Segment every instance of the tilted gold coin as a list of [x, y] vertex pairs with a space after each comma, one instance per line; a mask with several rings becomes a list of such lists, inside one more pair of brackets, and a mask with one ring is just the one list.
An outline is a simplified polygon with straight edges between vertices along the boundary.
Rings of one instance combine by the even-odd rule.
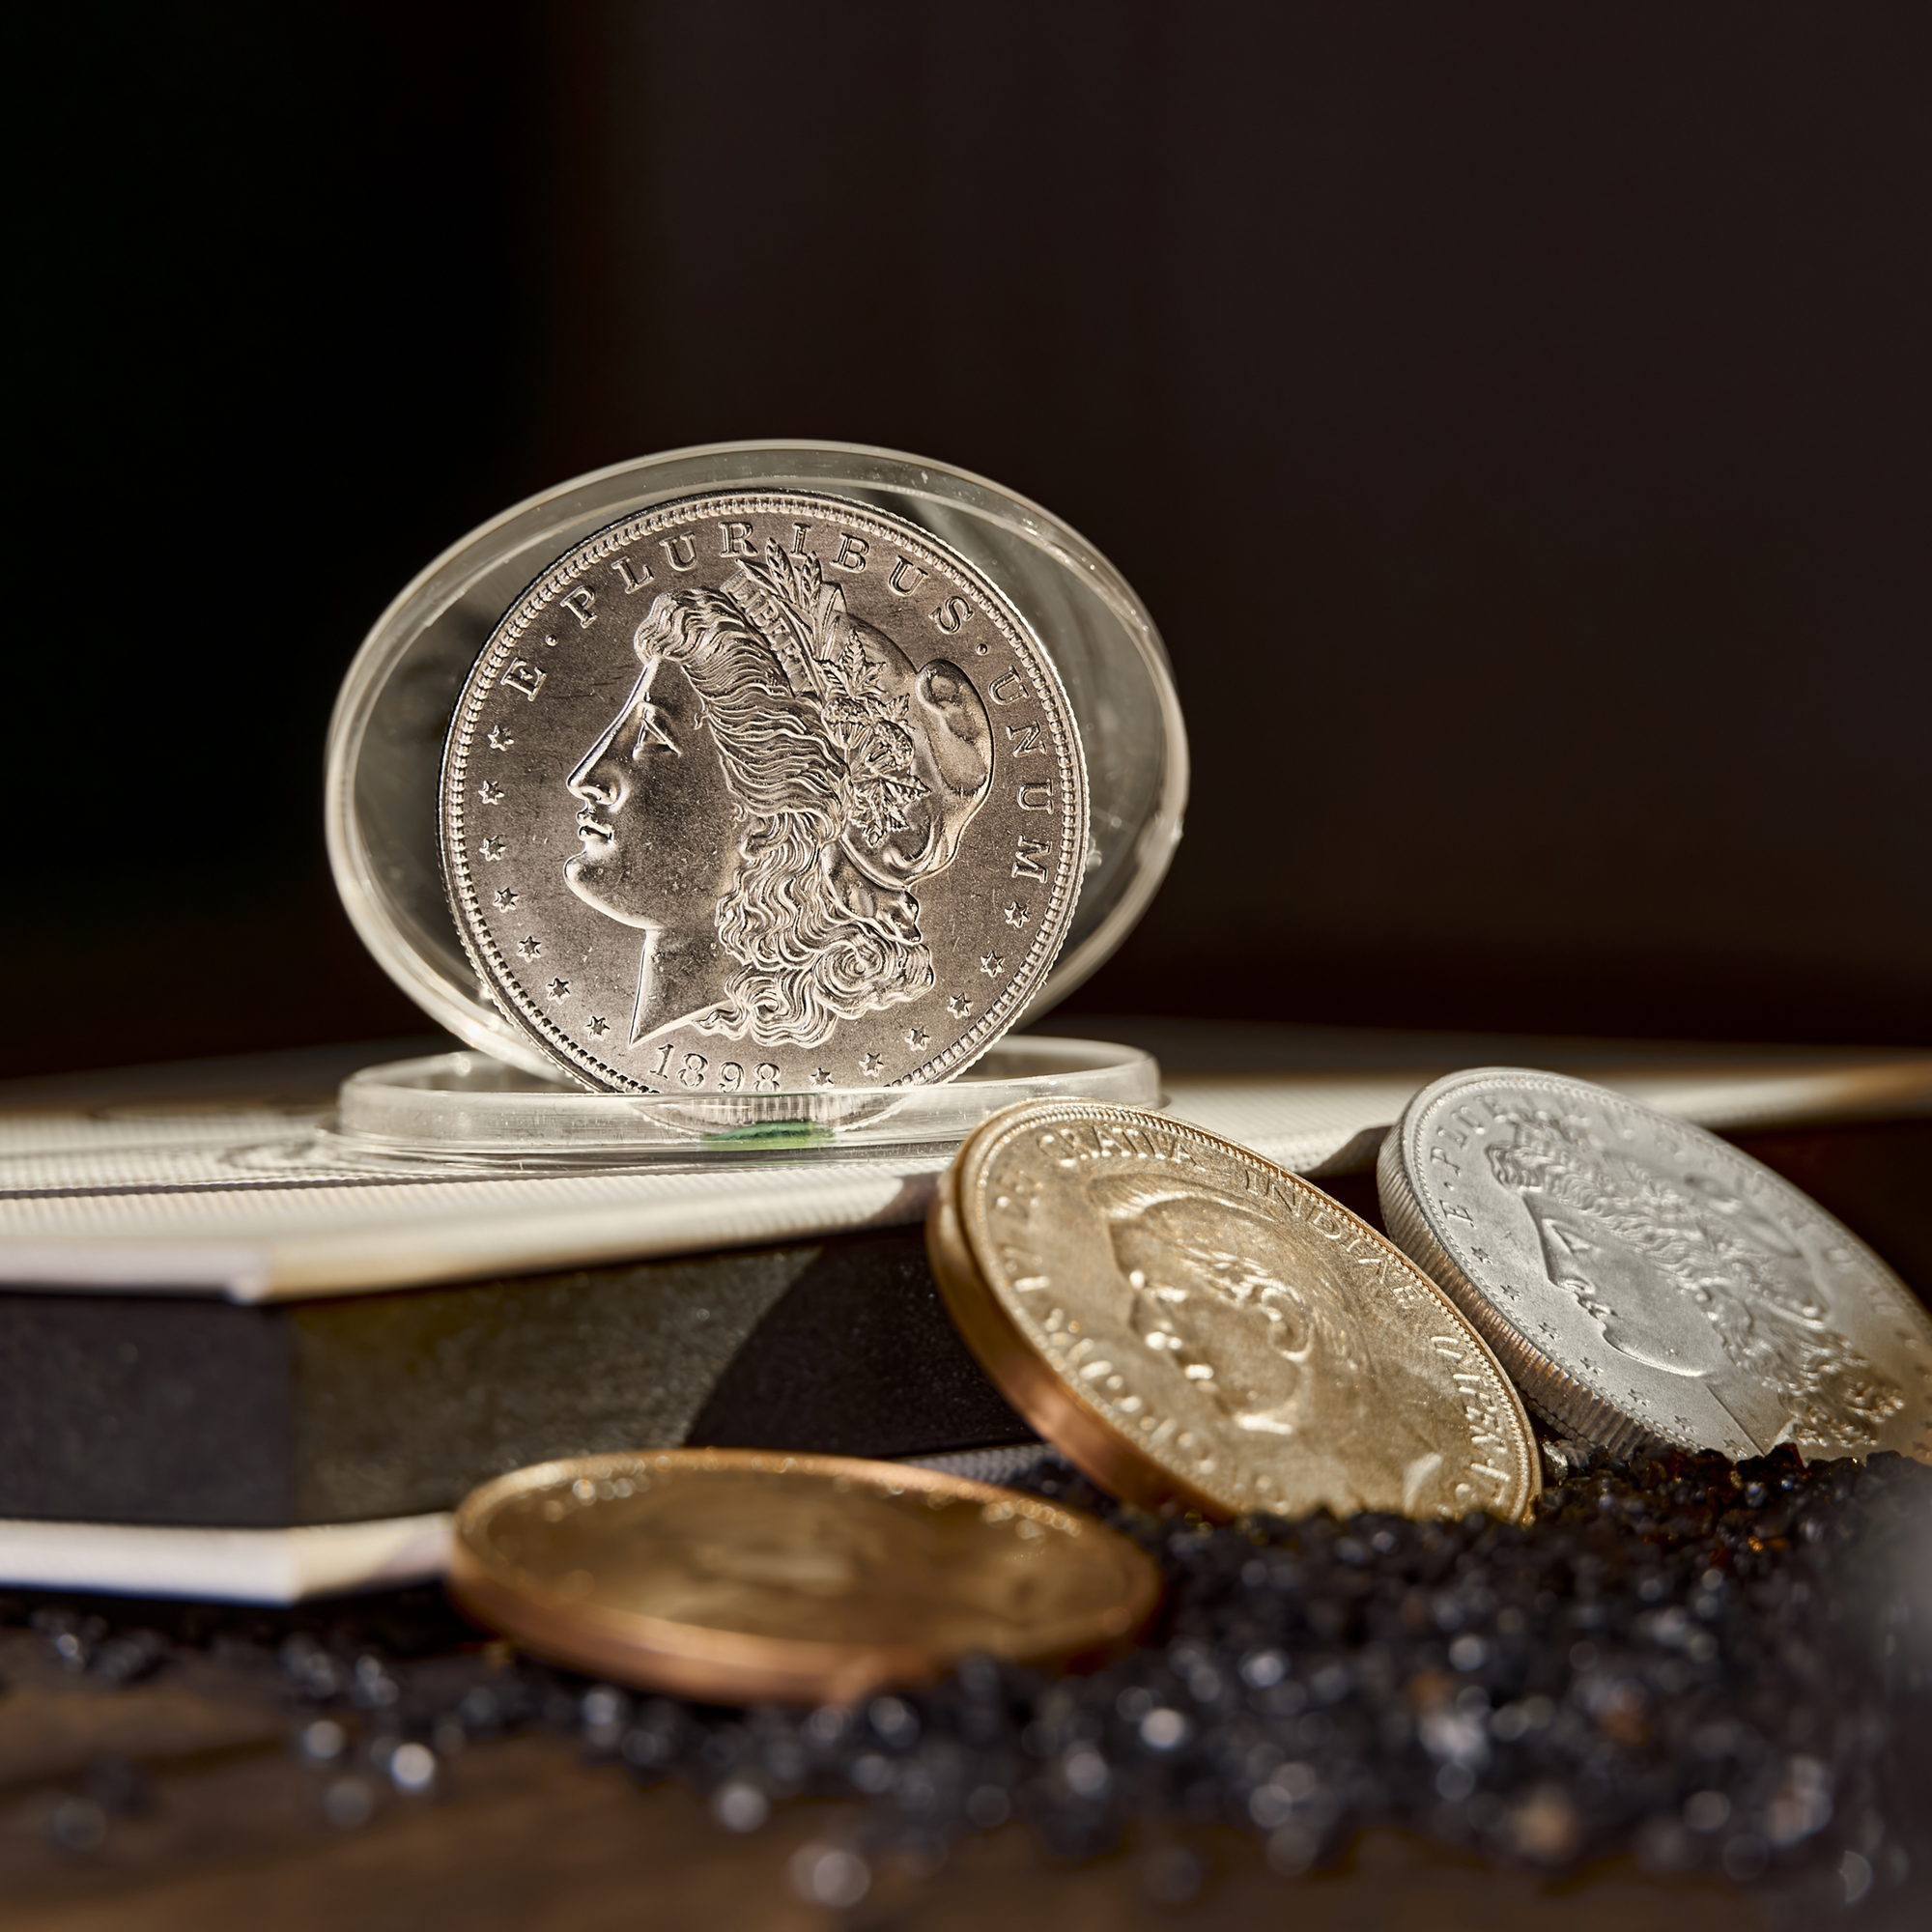
[[1137, 1546], [1089, 1517], [1015, 1492], [902, 1464], [748, 1450], [669, 1450], [578, 1457], [517, 1470], [472, 1492], [457, 1512], [449, 1587], [482, 1620], [547, 1657], [631, 1683], [723, 1703], [851, 1701], [881, 1686], [925, 1682], [973, 1653], [1019, 1662], [1071, 1661], [1117, 1647], [1143, 1625], [1161, 1594], [1158, 1568]]
[[957, 1326], [1009, 1400], [1091, 1477], [1113, 1492], [1153, 1509], [1194, 1508], [1208, 1514], [1391, 1511], [1415, 1517], [1459, 1516], [1474, 1509], [1520, 1520], [1541, 1490], [1537, 1447], [1520, 1399], [1485, 1343], [1445, 1293], [1391, 1243], [1321, 1191], [1254, 1153], [1167, 1117], [1102, 1102], [1028, 1102], [994, 1116], [965, 1143], [928, 1216], [928, 1252]]

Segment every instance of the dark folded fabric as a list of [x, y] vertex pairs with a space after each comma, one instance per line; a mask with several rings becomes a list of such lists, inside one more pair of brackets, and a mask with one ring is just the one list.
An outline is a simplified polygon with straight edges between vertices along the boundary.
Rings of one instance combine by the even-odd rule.
[[953, 1330], [926, 1265], [921, 1229], [910, 1227], [780, 1246], [409, 1291], [245, 1307], [200, 1295], [14, 1291], [0, 1295], [0, 1517], [227, 1527], [270, 1527], [367, 1520], [448, 1508], [479, 1481], [552, 1456], [685, 1442], [892, 1457], [1027, 1440], [1032, 1433], [992, 1388]]

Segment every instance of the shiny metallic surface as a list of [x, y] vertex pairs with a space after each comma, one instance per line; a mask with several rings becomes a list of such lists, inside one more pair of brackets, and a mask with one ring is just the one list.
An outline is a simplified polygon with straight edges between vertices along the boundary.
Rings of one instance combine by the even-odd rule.
[[922, 1084], [955, 1074], [1000, 1038], [1044, 979], [1069, 927], [1088, 849], [1086, 776], [1078, 731], [1056, 669], [1022, 617], [987, 580], [935, 539], [886, 514], [823, 495], [742, 491], [683, 499], [610, 526], [556, 560], [509, 611], [473, 666], [450, 726], [441, 784], [442, 862], [467, 948], [497, 1005], [533, 1043], [591, 1086], [619, 1092], [750, 1094]]
[[1524, 1069], [1484, 1068], [1450, 1075], [1416, 1094], [1381, 1149], [1378, 1181], [1385, 1218], [1395, 1240], [1450, 1290], [1537, 1408], [1561, 1428], [1618, 1452], [1651, 1441], [1745, 1457], [1789, 1443], [1809, 1459], [1895, 1450], [1932, 1461], [1932, 1321], [1906, 1285], [1854, 1235], [1795, 1187], [1714, 1135], [1585, 1081]]
[[708, 491], [814, 492], [871, 506], [927, 532], [1001, 588], [1047, 645], [1079, 724], [1090, 796], [1090, 833], [1079, 899], [1062, 952], [1028, 1008], [1036, 1017], [1090, 975], [1116, 948], [1155, 893], [1179, 840], [1188, 787], [1187, 739], [1164, 649], [1150, 611], [1117, 569], [1072, 527], [1044, 508], [985, 478], [925, 457], [848, 443], [780, 439], [668, 450], [565, 480], [480, 524], [419, 572], [376, 620], [344, 679], [330, 725], [326, 757], [325, 827], [331, 871], [347, 913], [374, 958], [420, 1009], [468, 1045], [537, 1074], [555, 1066], [483, 991], [449, 912], [436, 811], [424, 808], [437, 789], [449, 723], [469, 669], [505, 611], [554, 559], [617, 521]]
[[1152, 1509], [1193, 1508], [1222, 1520], [1256, 1511], [1294, 1518], [1321, 1508], [1456, 1518], [1477, 1509], [1521, 1520], [1540, 1492], [1540, 1458], [1520, 1398], [1483, 1342], [1444, 1293], [1389, 1242], [1317, 1188], [1249, 1151], [1159, 1114], [1077, 1100], [1018, 1106], [991, 1120], [963, 1148], [928, 1218], [928, 1253], [956, 1323], [1003, 1393], [1050, 1440], [1105, 1489]]
[[971, 1654], [1025, 1663], [1100, 1655], [1132, 1637], [1159, 1601], [1159, 1571], [1145, 1551], [1090, 1518], [1027, 1494], [909, 1464], [747, 1450], [668, 1450], [574, 1458], [515, 1471], [472, 1492], [456, 1515], [450, 1587], [474, 1613], [540, 1654], [631, 1683], [716, 1702], [850, 1702], [882, 1686], [926, 1682]]
[[[1159, 1102], [1160, 1070], [1150, 1055], [1109, 1043], [1024, 1034], [1003, 1038], [961, 1076], [938, 1084], [844, 1093], [629, 1095], [613, 1106], [611, 1095], [534, 1077], [484, 1055], [453, 1054], [359, 1069], [341, 1085], [338, 1114], [319, 1138], [345, 1161], [407, 1168], [428, 1166], [524, 1174], [541, 1170], [651, 1168], [727, 1151], [735, 1161], [849, 1158], [893, 1159], [923, 1172], [921, 1151], [935, 1160], [994, 1113], [1022, 1100], [1076, 1094], [1132, 1105]], [[0, 1180], [7, 1177], [5, 1119], [0, 1114]]]

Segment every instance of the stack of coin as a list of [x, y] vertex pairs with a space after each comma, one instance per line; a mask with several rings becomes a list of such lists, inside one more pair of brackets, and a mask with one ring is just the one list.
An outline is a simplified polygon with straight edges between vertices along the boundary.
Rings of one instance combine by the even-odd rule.
[[1809, 1460], [1895, 1450], [1932, 1461], [1932, 1321], [1905, 1284], [1847, 1229], [1787, 1181], [1710, 1133], [1583, 1081], [1522, 1068], [1460, 1071], [1418, 1093], [1382, 1147], [1378, 1184], [1393, 1237], [1455, 1297], [1532, 1403], [1555, 1426], [1618, 1453], [1651, 1442], [1746, 1457], [1790, 1443]]
[[1520, 1400], [1485, 1342], [1447, 1295], [1401, 1251], [1318, 1188], [1248, 1151], [1160, 1115], [1091, 1101], [1033, 1102], [996, 1115], [964, 1145], [928, 1216], [928, 1255], [958, 1327], [1005, 1396], [1101, 1488], [1151, 1509], [1188, 1508], [1220, 1520], [1249, 1513], [1391, 1511], [1415, 1516], [1526, 1515], [1540, 1490], [1538, 1449]]

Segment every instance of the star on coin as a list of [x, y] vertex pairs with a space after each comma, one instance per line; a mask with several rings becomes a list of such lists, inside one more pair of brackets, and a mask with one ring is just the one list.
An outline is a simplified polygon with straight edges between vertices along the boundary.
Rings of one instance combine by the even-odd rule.
[[1009, 924], [1017, 929], [1025, 924], [1030, 917], [1030, 909], [1026, 903], [1013, 899], [1004, 909], [1004, 915]]
[[554, 1001], [560, 1001], [569, 997], [571, 992], [571, 985], [569, 980], [558, 978], [549, 982], [548, 991], [550, 998]]
[[493, 902], [499, 909], [507, 910], [513, 908], [518, 903], [519, 895], [515, 889], [505, 888], [496, 892], [493, 896]]
[[810, 1077], [813, 1088], [827, 1088], [832, 1085], [834, 1076], [830, 1070], [821, 1067], [813, 1070]]
[[1003, 971], [1004, 962], [1001, 956], [992, 952], [980, 957], [980, 965], [981, 971], [991, 978], [998, 978]]
[[610, 1023], [606, 1017], [593, 1015], [587, 1020], [587, 1029], [594, 1036], [601, 1037], [610, 1030]]
[[540, 940], [535, 935], [530, 935], [518, 942], [516, 950], [525, 960], [533, 960], [541, 954], [542, 949]]
[[883, 1069], [883, 1060], [876, 1052], [867, 1052], [862, 1063], [862, 1070], [867, 1075], [876, 1075]]
[[[750, 635], [787, 669], [798, 728], [829, 737], [853, 782], [838, 811], [824, 806], [825, 762], [794, 759], [753, 715], [698, 732], [700, 704], [688, 679], [651, 685], [652, 702], [618, 702], [638, 675], [630, 636], [646, 606], [685, 623], [708, 610], [714, 503], [697, 499], [649, 526], [587, 535], [566, 554], [529, 553], [538, 580], [474, 659], [454, 704], [436, 794], [440, 851], [457, 925], [500, 1012], [545, 1059], [594, 1089], [777, 1094], [930, 1080], [989, 1044], [1003, 1020], [1039, 991], [1072, 917], [1089, 808], [1069, 698], [1035, 636], [1044, 618], [933, 537], [894, 536], [839, 496], [789, 489], [733, 491], [724, 556], [745, 557], [758, 612]], [[732, 978], [717, 965], [717, 893], [666, 885], [654, 857], [734, 851], [742, 813], [787, 815], [788, 838], [759, 858], [758, 881], [732, 901], [730, 950], [762, 964]], [[812, 910], [813, 883], [830, 877], [845, 895], [887, 893], [895, 936], [854, 952], [848, 927]], [[616, 744], [615, 761], [652, 784], [630, 798], [589, 781], [584, 746]], [[507, 862], [515, 851], [516, 921], [484, 882], [485, 861]], [[860, 556], [867, 544], [879, 566], [836, 593], [824, 558]], [[984, 940], [991, 1006], [958, 997], [982, 955], [947, 952]], [[575, 958], [571, 998], [560, 1002], [533, 968]], [[841, 596], [864, 649], [828, 657]], [[994, 929], [1009, 900], [1024, 918], [1009, 960]], [[911, 640], [920, 626], [948, 630], [948, 664]], [[865, 588], [895, 571], [881, 544], [906, 549], [879, 611]], [[634, 1050], [633, 1004], [649, 1019], [650, 1044]], [[861, 622], [869, 612], [903, 648], [890, 649]], [[541, 957], [517, 950], [542, 920]], [[816, 1045], [838, 1065], [818, 1084]], [[593, 993], [610, 1027], [591, 1031]], [[659, 936], [641, 955], [642, 921]], [[1037, 910], [1015, 888], [1043, 893]], [[808, 1042], [778, 1051], [787, 1032]]]
[[971, 998], [961, 995], [953, 995], [947, 1001], [948, 1012], [956, 1019], [965, 1017], [972, 1011], [973, 1004]]

